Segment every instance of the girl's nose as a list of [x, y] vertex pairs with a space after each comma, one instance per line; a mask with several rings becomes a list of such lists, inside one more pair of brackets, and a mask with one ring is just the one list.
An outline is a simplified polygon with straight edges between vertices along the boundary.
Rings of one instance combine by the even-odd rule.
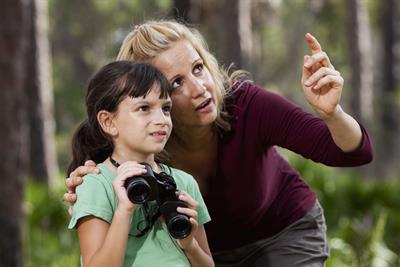
[[165, 114], [163, 109], [161, 108], [158, 112], [157, 111], [155, 115], [154, 122], [157, 124], [167, 124], [169, 119], [169, 115], [167, 115]]

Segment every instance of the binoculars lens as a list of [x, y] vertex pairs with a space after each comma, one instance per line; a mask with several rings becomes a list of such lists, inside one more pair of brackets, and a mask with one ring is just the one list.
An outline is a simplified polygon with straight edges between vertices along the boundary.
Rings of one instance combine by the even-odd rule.
[[177, 214], [172, 218], [168, 221], [168, 225], [167, 226], [169, 231], [171, 235], [172, 236], [177, 239], [182, 239], [188, 236], [191, 232], [191, 224], [186, 215]]
[[128, 185], [127, 187], [127, 191], [128, 197], [133, 203], [142, 204], [146, 202], [149, 197], [151, 192], [151, 188], [147, 181], [145, 179], [141, 178], [136, 178], [138, 179], [132, 179]]

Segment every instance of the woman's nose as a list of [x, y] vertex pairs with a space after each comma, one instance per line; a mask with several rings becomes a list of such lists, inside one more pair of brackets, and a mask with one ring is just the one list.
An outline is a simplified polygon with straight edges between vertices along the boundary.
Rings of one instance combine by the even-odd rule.
[[204, 95], [206, 91], [206, 87], [204, 84], [203, 80], [198, 78], [193, 78], [191, 84], [190, 83], [191, 89], [190, 87], [191, 95], [194, 98], [196, 98]]

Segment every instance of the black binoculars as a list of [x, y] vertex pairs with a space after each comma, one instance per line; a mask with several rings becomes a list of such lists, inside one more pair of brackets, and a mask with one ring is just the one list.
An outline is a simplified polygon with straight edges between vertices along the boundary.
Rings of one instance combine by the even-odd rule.
[[127, 194], [130, 201], [136, 204], [143, 204], [149, 201], [155, 200], [158, 206], [160, 213], [165, 219], [168, 230], [172, 237], [178, 239], [182, 239], [188, 236], [193, 229], [188, 216], [177, 212], [177, 207], [188, 207], [183, 201], [179, 200], [176, 194], [176, 184], [173, 177], [164, 172], [158, 173], [153, 172], [151, 166], [146, 163], [140, 163], [145, 165], [147, 172], [143, 175], [134, 176], [127, 178], [124, 185], [127, 191]]

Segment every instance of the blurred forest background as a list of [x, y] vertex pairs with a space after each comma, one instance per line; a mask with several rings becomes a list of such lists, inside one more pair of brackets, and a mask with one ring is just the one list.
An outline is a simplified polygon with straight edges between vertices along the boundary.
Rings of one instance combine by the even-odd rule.
[[283, 94], [309, 110], [301, 91], [300, 80], [303, 55], [309, 52], [303, 35], [308, 31], [316, 36], [345, 80], [342, 106], [368, 128], [373, 139], [375, 154], [373, 164], [359, 168], [330, 168], [304, 159], [287, 151], [281, 151], [317, 192], [326, 214], [331, 252], [328, 266], [350, 266], [373, 267], [400, 266], [400, 83], [400, 2], [395, 0], [180, 0], [84, 0], [0, 0], [0, 146], [4, 154], [0, 166], [0, 266], [56, 267], [79, 266], [79, 247], [75, 232], [67, 230], [68, 215], [62, 199], [67, 165], [70, 158], [70, 143], [72, 132], [85, 114], [83, 101], [86, 82], [99, 67], [115, 58], [124, 37], [134, 25], [151, 18], [179, 18], [198, 28], [205, 36], [211, 50], [224, 66], [234, 62], [236, 66], [250, 71], [255, 82]]

